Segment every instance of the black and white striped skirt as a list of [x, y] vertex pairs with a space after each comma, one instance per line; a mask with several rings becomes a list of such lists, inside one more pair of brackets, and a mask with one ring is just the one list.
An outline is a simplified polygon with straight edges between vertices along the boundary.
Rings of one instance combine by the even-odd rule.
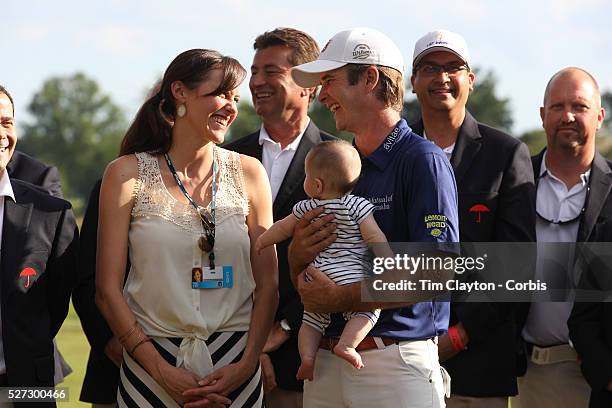
[[[145, 407], [180, 407], [167, 393], [144, 369], [140, 364], [124, 351], [117, 396], [118, 407], [140, 408]], [[247, 341], [247, 332], [218, 332], [210, 336], [206, 343], [211, 355], [214, 370], [232, 363], [238, 362], [242, 356]], [[262, 407], [263, 393], [260, 368], [259, 364], [254, 374], [243, 384], [227, 396], [232, 401], [231, 408], [239, 408]], [[176, 366], [176, 356], [183, 338], [152, 338], [152, 343], [164, 359], [170, 364]]]

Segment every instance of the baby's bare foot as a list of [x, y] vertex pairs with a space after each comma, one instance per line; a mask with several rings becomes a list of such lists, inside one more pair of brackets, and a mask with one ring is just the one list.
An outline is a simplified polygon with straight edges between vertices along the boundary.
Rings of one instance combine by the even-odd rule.
[[345, 360], [356, 368], [360, 369], [364, 367], [361, 357], [355, 348], [349, 347], [340, 343], [338, 343], [333, 350], [334, 354], [341, 358]]
[[314, 359], [303, 359], [296, 375], [297, 380], [307, 380], [312, 381], [314, 372]]

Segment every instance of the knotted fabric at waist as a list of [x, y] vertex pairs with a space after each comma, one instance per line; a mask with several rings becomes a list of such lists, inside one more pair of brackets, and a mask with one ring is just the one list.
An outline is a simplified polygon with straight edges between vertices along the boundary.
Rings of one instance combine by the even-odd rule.
[[157, 345], [159, 351], [166, 354], [164, 357], [169, 363], [179, 367], [185, 368], [199, 376], [203, 377], [211, 373], [214, 367], [220, 367], [235, 362], [239, 360], [246, 345], [247, 339], [247, 332], [242, 331], [240, 332], [216, 332], [212, 334], [207, 338], [201, 334], [197, 333], [190, 333], [181, 338], [173, 337], [163, 337], [151, 336]]

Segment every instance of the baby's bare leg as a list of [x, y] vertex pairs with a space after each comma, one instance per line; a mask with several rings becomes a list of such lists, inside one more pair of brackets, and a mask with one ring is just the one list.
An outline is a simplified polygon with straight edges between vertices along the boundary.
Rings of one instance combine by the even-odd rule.
[[372, 327], [372, 321], [364, 316], [358, 315], [352, 317], [346, 324], [338, 343], [334, 348], [333, 351], [337, 356], [345, 360], [358, 369], [362, 368], [364, 366], [360, 355], [356, 350], [357, 345], [367, 336]]
[[301, 360], [301, 364], [297, 372], [296, 379], [313, 381], [314, 367], [316, 354], [323, 334], [313, 327], [303, 322], [299, 330], [298, 341], [298, 347]]

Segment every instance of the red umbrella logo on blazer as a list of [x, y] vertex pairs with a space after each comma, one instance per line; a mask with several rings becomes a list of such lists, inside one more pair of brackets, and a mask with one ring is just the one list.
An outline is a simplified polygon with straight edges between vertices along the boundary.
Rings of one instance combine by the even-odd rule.
[[28, 288], [30, 285], [30, 277], [34, 277], [37, 273], [34, 269], [30, 267], [26, 267], [20, 272], [19, 276], [22, 278], [26, 278], [27, 280], [24, 286], [24, 288]]
[[481, 221], [481, 213], [486, 212], [490, 212], [490, 210], [486, 205], [482, 204], [474, 204], [469, 210], [469, 212], [476, 212], [477, 214], [476, 223], [480, 223]]

